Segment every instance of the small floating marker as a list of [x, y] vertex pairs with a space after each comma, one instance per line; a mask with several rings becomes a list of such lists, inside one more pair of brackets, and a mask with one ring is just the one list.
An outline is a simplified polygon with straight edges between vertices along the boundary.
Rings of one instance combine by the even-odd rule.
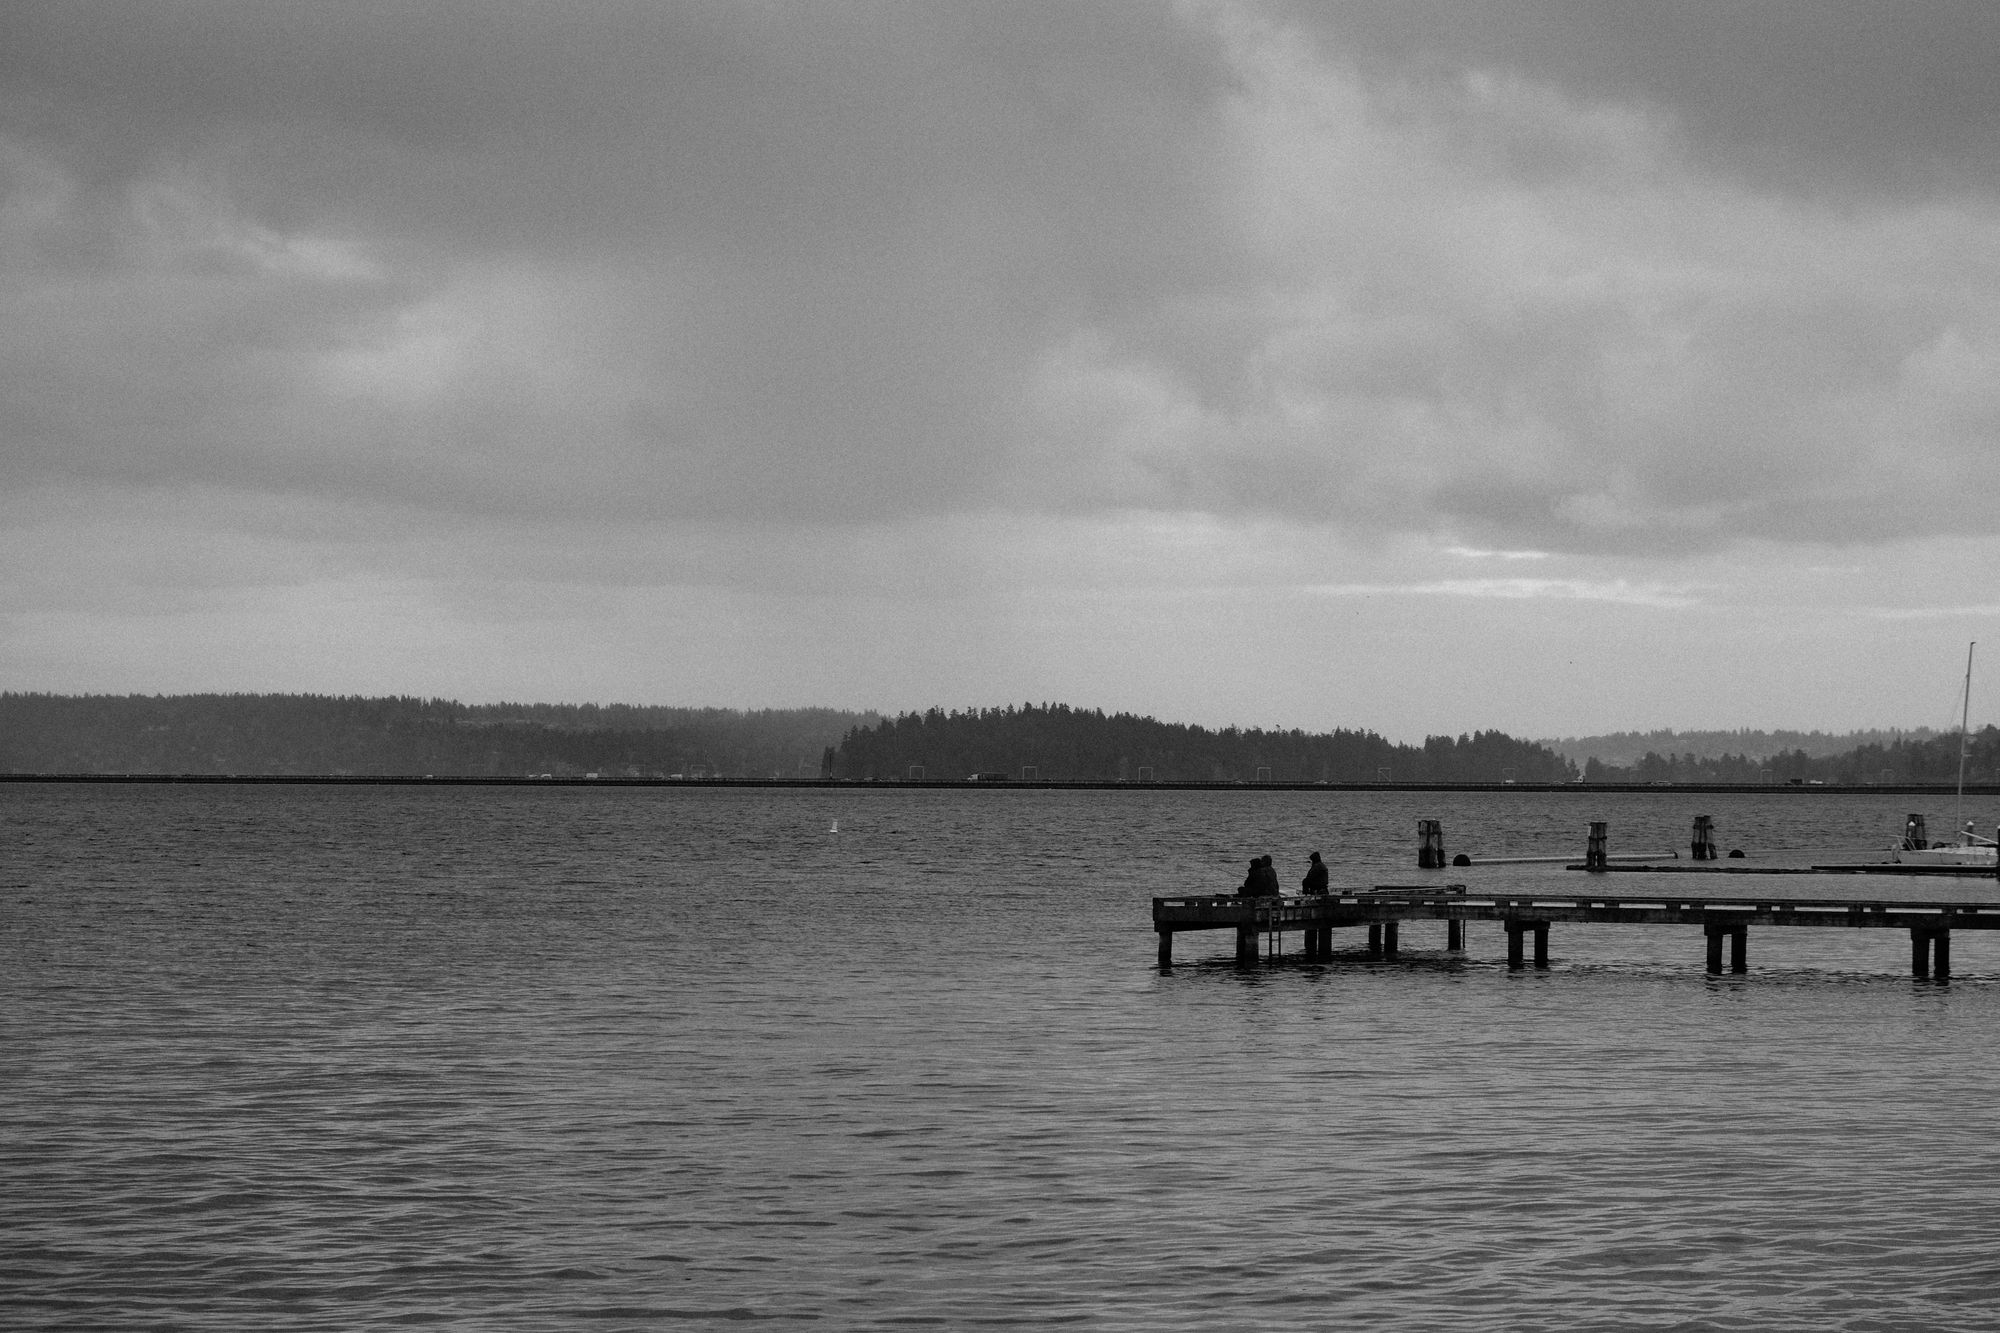
[[834, 819], [831, 823], [828, 833], [835, 834], [839, 833], [838, 819]]

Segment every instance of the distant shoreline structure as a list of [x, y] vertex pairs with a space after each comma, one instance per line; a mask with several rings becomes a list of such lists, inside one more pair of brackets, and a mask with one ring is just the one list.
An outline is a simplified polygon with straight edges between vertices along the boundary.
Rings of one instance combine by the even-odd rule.
[[[850, 791], [979, 790], [1006, 792], [1064, 790], [1131, 791], [1306, 792], [1464, 792], [1510, 794], [1632, 794], [1942, 795], [1954, 792], [1954, 783], [1845, 784], [1841, 783], [1494, 782], [1380, 781], [1124, 781], [1113, 779], [1019, 779], [1002, 782], [972, 779], [716, 778], [363, 774], [0, 773], [0, 785], [394, 786], [409, 787], [803, 789]], [[2000, 783], [1967, 783], [1966, 794], [2000, 795]]]

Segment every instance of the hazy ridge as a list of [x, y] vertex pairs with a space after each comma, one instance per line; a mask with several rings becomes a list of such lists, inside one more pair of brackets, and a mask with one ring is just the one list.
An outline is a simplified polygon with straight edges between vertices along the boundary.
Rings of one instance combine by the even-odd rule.
[[1941, 734], [1931, 727], [1905, 729], [1872, 729], [1839, 733], [1789, 730], [1679, 730], [1625, 731], [1582, 737], [1542, 738], [1539, 742], [1581, 767], [1593, 759], [1604, 765], [1630, 767], [1648, 754], [1686, 756], [1711, 760], [1734, 755], [1761, 761], [1780, 754], [1802, 753], [1814, 759], [1834, 758], [1865, 746], [1879, 746], [1928, 741]]

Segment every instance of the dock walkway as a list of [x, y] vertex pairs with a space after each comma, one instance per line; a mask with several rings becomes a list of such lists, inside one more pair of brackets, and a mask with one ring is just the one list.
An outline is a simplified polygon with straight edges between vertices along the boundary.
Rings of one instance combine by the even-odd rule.
[[1673, 895], [1474, 894], [1457, 885], [1442, 889], [1381, 886], [1313, 897], [1243, 898], [1232, 895], [1155, 897], [1152, 910], [1161, 967], [1171, 967], [1174, 934], [1202, 930], [1235, 930], [1238, 960], [1283, 956], [1283, 934], [1299, 932], [1306, 960], [1330, 958], [1334, 929], [1367, 928], [1369, 957], [1396, 958], [1399, 923], [1412, 920], [1447, 921], [1447, 950], [1462, 950], [1465, 921], [1501, 922], [1507, 932], [1509, 967], [1524, 967], [1531, 935], [1535, 967], [1547, 967], [1549, 926], [1557, 922], [1701, 927], [1707, 940], [1707, 971], [1721, 973], [1724, 941], [1729, 942], [1730, 971], [1746, 971], [1748, 927], [1839, 927], [1908, 930], [1913, 976], [1944, 978], [1950, 976], [1950, 934], [1955, 929], [2000, 930], [2000, 902], [1930, 902], [1829, 900], [1743, 895], [1708, 897]]

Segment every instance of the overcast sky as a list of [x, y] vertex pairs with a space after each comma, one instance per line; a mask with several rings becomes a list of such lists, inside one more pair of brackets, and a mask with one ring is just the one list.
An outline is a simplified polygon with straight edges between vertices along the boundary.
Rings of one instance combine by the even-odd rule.
[[10, 1], [0, 30], [0, 688], [81, 691], [296, 690], [745, 706], [960, 707], [1046, 699], [1214, 724], [1369, 727], [1401, 740], [1488, 726], [1541, 737], [1630, 727], [1951, 725], [1969, 639], [1988, 641], [1974, 721], [2000, 713], [2000, 13], [1991, 0], [941, 4]]

